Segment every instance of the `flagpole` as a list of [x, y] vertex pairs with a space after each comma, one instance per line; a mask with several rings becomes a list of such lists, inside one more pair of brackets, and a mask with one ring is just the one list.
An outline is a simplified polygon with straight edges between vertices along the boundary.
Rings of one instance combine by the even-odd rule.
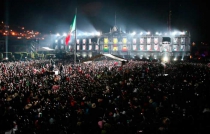
[[[74, 45], [74, 64], [76, 64], [76, 46], [77, 46], [77, 37], [76, 34], [77, 32], [76, 32], [77, 31], [77, 23], [75, 22], [75, 45]], [[77, 16], [77, 7], [75, 11], [75, 14]], [[75, 21], [77, 21], [75, 20]]]

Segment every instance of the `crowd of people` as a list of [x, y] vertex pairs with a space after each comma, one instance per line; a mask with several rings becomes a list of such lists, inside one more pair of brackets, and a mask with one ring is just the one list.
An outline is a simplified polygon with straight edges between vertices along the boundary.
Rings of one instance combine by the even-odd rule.
[[73, 64], [67, 61], [61, 60], [55, 60], [54, 62], [47, 60], [33, 60], [35, 61], [10, 62], [0, 63], [0, 133], [31, 134], [113, 134], [117, 133], [122, 134], [168, 134], [191, 133], [196, 134], [205, 133], [210, 130], [210, 68], [205, 64], [198, 63], [180, 62], [169, 63], [163, 64], [158, 62], [132, 61], [120, 66], [119, 62], [112, 60], [95, 61], [88, 63]]

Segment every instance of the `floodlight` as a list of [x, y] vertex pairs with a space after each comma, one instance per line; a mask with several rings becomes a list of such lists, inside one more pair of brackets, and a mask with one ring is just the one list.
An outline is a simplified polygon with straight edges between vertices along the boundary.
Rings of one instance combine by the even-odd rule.
[[166, 57], [163, 57], [163, 61], [166, 62], [168, 62], [168, 57], [164, 56]]
[[175, 31], [174, 30], [173, 35], [176, 35], [178, 33]]
[[56, 36], [60, 36], [59, 32], [58, 34], [57, 32]]
[[100, 32], [97, 32], [96, 35], [100, 36]]
[[63, 36], [67, 36], [67, 34], [65, 33], [63, 33]]
[[185, 35], [185, 32], [180, 32], [180, 35]]
[[48, 50], [55, 50], [48, 47], [42, 47], [43, 49]]
[[91, 35], [94, 36], [94, 32], [92, 32]]

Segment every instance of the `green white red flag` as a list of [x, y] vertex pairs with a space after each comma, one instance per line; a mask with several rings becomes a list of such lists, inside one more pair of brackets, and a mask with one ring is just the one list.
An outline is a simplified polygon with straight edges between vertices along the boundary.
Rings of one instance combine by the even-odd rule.
[[65, 43], [67, 46], [71, 38], [71, 33], [75, 31], [76, 29], [76, 14], [73, 20], [73, 22], [70, 26], [70, 30], [68, 34], [65, 39]]

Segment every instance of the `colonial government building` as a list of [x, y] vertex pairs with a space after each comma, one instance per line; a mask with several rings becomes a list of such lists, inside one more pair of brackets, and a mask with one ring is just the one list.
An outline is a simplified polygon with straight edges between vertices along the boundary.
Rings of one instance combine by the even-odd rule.
[[117, 27], [113, 27], [113, 29], [109, 33], [105, 33], [97, 36], [77, 36], [76, 38], [77, 40], [72, 39], [66, 47], [64, 43], [65, 37], [57, 39], [53, 45], [55, 49], [67, 49], [70, 51], [74, 51], [74, 46], [76, 43], [76, 48], [77, 54], [83, 57], [91, 57], [98, 54], [111, 54], [126, 58], [127, 57], [139, 57], [140, 59], [145, 58], [153, 57], [155, 59], [161, 58], [166, 56], [169, 57], [180, 58], [182, 59], [187, 56], [190, 56], [190, 49], [191, 51], [190, 44], [190, 34], [187, 32], [173, 32], [157, 33], [159, 32], [154, 33], [150, 32], [130, 33], [124, 33], [117, 29]]

